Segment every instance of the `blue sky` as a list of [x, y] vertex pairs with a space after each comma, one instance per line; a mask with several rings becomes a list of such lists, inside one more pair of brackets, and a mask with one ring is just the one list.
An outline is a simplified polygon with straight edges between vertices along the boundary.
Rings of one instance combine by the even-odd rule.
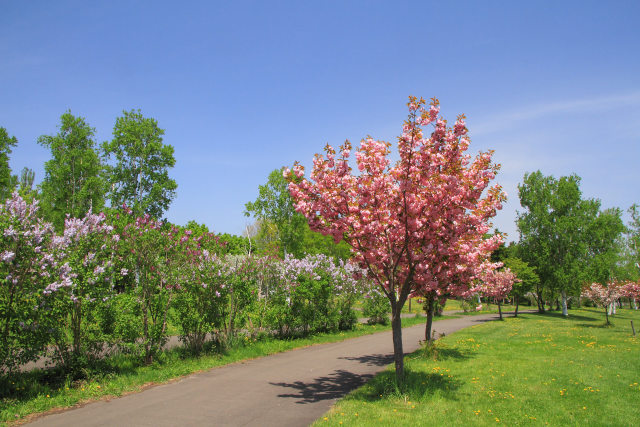
[[471, 153], [492, 148], [503, 167], [497, 179], [506, 189], [510, 199], [493, 223], [517, 240], [514, 222], [518, 204], [517, 187], [525, 172], [540, 169], [544, 174], [581, 176], [584, 197], [600, 198], [604, 207], [627, 207], [640, 201], [640, 49], [640, 2], [565, 1], [531, 2], [491, 1], [447, 2], [422, 1], [224, 2], [168, 2], [0, 1], [0, 124], [20, 141], [10, 160], [15, 172], [26, 166], [34, 169], [39, 182], [49, 153], [35, 142], [40, 134], [56, 134], [60, 115], [69, 109], [97, 129], [97, 142], [110, 139], [115, 119], [126, 109], [139, 108], [166, 130], [164, 142], [174, 146], [177, 163], [171, 174], [178, 182], [178, 194], [166, 216], [179, 225], [193, 219], [218, 232], [241, 233], [248, 220], [243, 216], [244, 204], [254, 198], [270, 171], [298, 160], [307, 166], [327, 142], [337, 146], [347, 138], [356, 143], [367, 135], [394, 142], [404, 120], [408, 95], [440, 98], [444, 118], [452, 119], [465, 112], [472, 140]]

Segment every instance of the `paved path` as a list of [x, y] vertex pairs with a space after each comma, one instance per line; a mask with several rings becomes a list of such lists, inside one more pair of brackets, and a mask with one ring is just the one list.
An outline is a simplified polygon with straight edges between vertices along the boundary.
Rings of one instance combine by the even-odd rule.
[[[188, 376], [171, 383], [150, 388], [138, 393], [88, 404], [82, 407], [38, 418], [30, 425], [37, 426], [198, 426], [204, 425], [227, 426], [307, 426], [332, 407], [338, 399], [367, 381], [393, 361], [391, 335], [388, 331], [346, 340], [342, 342], [317, 345], [221, 367]], [[498, 318], [494, 313], [435, 321], [433, 327], [437, 334], [448, 334], [463, 328]], [[418, 341], [424, 338], [424, 324], [403, 329], [404, 352], [411, 353], [419, 347]]]

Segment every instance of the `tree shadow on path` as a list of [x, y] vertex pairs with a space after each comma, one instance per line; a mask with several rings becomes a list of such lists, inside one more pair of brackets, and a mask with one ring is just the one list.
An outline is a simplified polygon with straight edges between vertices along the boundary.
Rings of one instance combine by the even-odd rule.
[[[394, 359], [393, 354], [375, 354], [371, 355], [367, 355], [355, 357], [341, 357], [337, 358], [340, 359], [359, 362], [368, 366], [385, 366], [393, 363]], [[405, 356], [409, 354], [410, 353], [406, 353]]]
[[302, 404], [315, 403], [320, 401], [336, 399], [343, 397], [348, 393], [364, 384], [374, 376], [370, 374], [365, 374], [361, 375], [343, 370], [338, 370], [329, 375], [317, 378], [311, 382], [296, 381], [291, 383], [269, 383], [272, 385], [292, 389], [292, 393], [280, 394], [277, 397], [293, 398], [298, 399], [296, 403]]

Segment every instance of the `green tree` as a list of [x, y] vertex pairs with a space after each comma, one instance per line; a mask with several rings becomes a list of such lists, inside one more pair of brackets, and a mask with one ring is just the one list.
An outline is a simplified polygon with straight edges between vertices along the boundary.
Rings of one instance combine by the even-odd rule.
[[91, 209], [96, 212], [101, 210], [104, 204], [105, 182], [103, 178], [103, 167], [95, 147], [94, 135], [96, 130], [89, 126], [83, 117], [75, 117], [68, 111], [61, 116], [61, 122], [58, 134], [50, 136], [44, 134], [37, 139], [39, 144], [50, 149], [52, 158], [45, 163], [45, 176], [41, 186], [41, 198], [44, 215], [53, 223], [57, 230], [61, 230], [64, 225], [64, 220], [67, 214], [74, 218], [81, 218]]
[[18, 192], [24, 200], [30, 203], [38, 197], [37, 190], [34, 186], [35, 176], [35, 172], [31, 169], [25, 166], [21, 171], [20, 175], [17, 181]]
[[515, 317], [518, 313], [519, 302], [525, 295], [533, 290], [533, 289], [538, 287], [540, 280], [533, 267], [530, 266], [519, 258], [514, 257], [510, 257], [503, 260], [505, 267], [509, 268], [516, 276], [520, 280], [513, 283], [513, 286], [510, 294], [512, 295], [515, 301]]
[[588, 265], [587, 272], [589, 282], [595, 282], [605, 285], [613, 279], [618, 279], [619, 262], [622, 258], [623, 242], [621, 238], [625, 228], [622, 218], [622, 211], [617, 208], [611, 208], [600, 212], [587, 231], [586, 236], [588, 239]]
[[522, 259], [535, 267], [540, 279], [540, 288], [537, 293], [539, 310], [544, 311], [544, 297], [552, 303], [561, 295], [563, 315], [567, 316], [567, 294], [577, 294], [586, 272], [585, 263], [589, 261], [590, 245], [592, 241], [590, 236], [600, 209], [600, 201], [593, 199], [583, 199], [579, 186], [580, 178], [576, 175], [556, 179], [551, 176], [543, 176], [540, 170], [530, 174], [525, 174], [523, 183], [518, 186], [521, 206], [526, 210], [518, 213], [517, 224], [520, 233], [519, 254]]
[[112, 207], [127, 204], [137, 216], [148, 214], [156, 218], [160, 218], [176, 195], [177, 183], [169, 177], [168, 171], [175, 165], [174, 150], [172, 146], [163, 143], [164, 130], [158, 127], [157, 121], [152, 118], [144, 118], [140, 110], [123, 111], [123, 116], [117, 118], [113, 132], [113, 139], [104, 143], [102, 147], [106, 158], [110, 160], [112, 155], [115, 159], [115, 165], [109, 168], [109, 182], [111, 186], [110, 197]]
[[633, 204], [628, 210], [631, 218], [625, 232], [626, 235], [622, 245], [623, 255], [623, 261], [620, 266], [622, 279], [634, 281], [638, 280], [640, 277], [640, 206], [637, 204]]
[[18, 143], [16, 136], [9, 137], [7, 130], [3, 127], [0, 127], [0, 202], [2, 202], [9, 197], [14, 187], [15, 179], [11, 172], [9, 161], [9, 155], [12, 152], [11, 147], [15, 147]]
[[291, 197], [288, 190], [288, 184], [282, 174], [282, 170], [276, 170], [270, 173], [266, 184], [259, 186], [259, 193], [256, 201], [245, 203], [245, 215], [257, 218], [257, 228], [256, 239], [258, 246], [264, 250], [268, 251], [274, 242], [279, 247], [280, 255], [287, 253], [299, 258], [307, 254], [324, 254], [337, 259], [348, 259], [350, 254], [350, 248], [345, 242], [335, 243], [332, 238], [310, 230], [306, 220], [303, 215], [295, 211]]
[[282, 171], [276, 169], [270, 173], [266, 184], [259, 186], [259, 193], [256, 201], [245, 203], [245, 216], [252, 215], [260, 221], [261, 225], [258, 231], [258, 235], [266, 233], [272, 234], [269, 225], [275, 226], [275, 231], [281, 252], [292, 254], [297, 257], [302, 256], [303, 248], [304, 227], [306, 223], [306, 219], [294, 209], [292, 200], [288, 191], [288, 184], [282, 175]]

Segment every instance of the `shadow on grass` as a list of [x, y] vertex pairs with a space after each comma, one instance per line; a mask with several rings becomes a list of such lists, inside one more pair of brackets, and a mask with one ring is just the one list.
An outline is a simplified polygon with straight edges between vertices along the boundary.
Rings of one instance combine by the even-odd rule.
[[591, 322], [599, 320], [599, 318], [581, 315], [575, 314], [570, 312], [568, 318], [564, 317], [561, 312], [553, 312], [547, 311], [543, 313], [535, 312], [529, 313], [535, 316], [543, 317], [558, 318], [570, 320], [574, 320], [587, 321]]
[[338, 370], [329, 375], [317, 378], [310, 382], [297, 381], [290, 383], [270, 383], [271, 385], [291, 389], [292, 393], [287, 393], [279, 394], [278, 397], [292, 398], [297, 399], [296, 403], [302, 404], [313, 403], [325, 400], [330, 400], [343, 397], [352, 390], [356, 389], [364, 384], [374, 376], [370, 374], [360, 375], [344, 370]]
[[578, 326], [588, 328], [604, 329], [608, 329], [614, 327], [614, 325], [612, 322], [608, 324], [604, 323], [592, 324], [594, 323], [581, 323], [576, 326]]
[[462, 384], [460, 380], [435, 373], [430, 373], [419, 371], [414, 371], [406, 365], [404, 382], [400, 386], [396, 385], [394, 370], [387, 370], [379, 374], [365, 386], [346, 397], [347, 400], [356, 400], [370, 402], [376, 401], [388, 398], [399, 398], [406, 397], [417, 400], [426, 396], [431, 396], [436, 394], [450, 400], [458, 400], [457, 392]]
[[143, 364], [138, 359], [122, 355], [114, 355], [105, 359], [93, 360], [83, 366], [72, 369], [66, 369], [62, 367], [57, 367], [41, 369], [36, 369], [26, 372], [19, 372], [6, 376], [0, 376], [0, 409], [7, 400], [14, 403], [30, 400], [40, 395], [54, 393], [67, 387], [75, 387], [85, 382], [100, 378], [132, 375]]

